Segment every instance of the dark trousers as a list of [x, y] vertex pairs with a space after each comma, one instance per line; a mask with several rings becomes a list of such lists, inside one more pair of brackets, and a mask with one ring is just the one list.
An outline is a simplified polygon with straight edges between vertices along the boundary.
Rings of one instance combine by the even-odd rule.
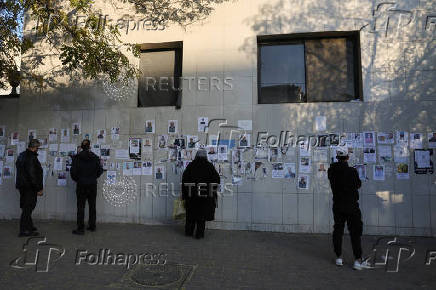
[[20, 232], [33, 231], [32, 228], [34, 227], [31, 215], [36, 206], [37, 200], [37, 193], [32, 191], [33, 190], [27, 190], [23, 189], [25, 190], [20, 190], [20, 207], [22, 210], [21, 218], [20, 219]]
[[77, 230], [84, 230], [84, 213], [85, 209], [86, 201], [88, 201], [89, 211], [89, 219], [88, 224], [90, 228], [95, 228], [96, 224], [96, 202], [97, 186], [96, 184], [90, 185], [80, 185], [78, 184], [76, 189], [77, 203]]
[[362, 257], [361, 238], [363, 229], [363, 225], [362, 221], [361, 212], [358, 206], [353, 206], [355, 207], [345, 209], [338, 207], [333, 207], [334, 222], [333, 241], [334, 250], [338, 258], [342, 253], [342, 243], [345, 223], [347, 223], [347, 227], [350, 234], [352, 248], [355, 259], [359, 259]]
[[187, 212], [186, 217], [185, 230], [185, 234], [191, 236], [194, 234], [194, 230], [196, 226], [196, 234], [195, 232], [196, 237], [204, 237], [205, 227], [205, 222], [207, 222], [203, 219], [200, 219], [196, 217], [191, 215]]

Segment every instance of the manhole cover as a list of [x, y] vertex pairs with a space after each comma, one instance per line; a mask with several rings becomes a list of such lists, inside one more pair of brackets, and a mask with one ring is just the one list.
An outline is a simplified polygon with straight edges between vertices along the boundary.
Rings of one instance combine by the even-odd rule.
[[128, 289], [180, 289], [191, 277], [196, 267], [196, 266], [171, 263], [167, 263], [164, 265], [137, 265], [125, 274], [119, 282], [109, 285], [112, 287]]

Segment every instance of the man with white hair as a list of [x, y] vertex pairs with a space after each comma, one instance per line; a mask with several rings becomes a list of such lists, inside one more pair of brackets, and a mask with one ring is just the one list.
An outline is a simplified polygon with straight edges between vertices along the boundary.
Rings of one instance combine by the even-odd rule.
[[204, 238], [205, 226], [205, 222], [214, 220], [215, 211], [217, 199], [217, 189], [220, 182], [220, 178], [218, 173], [212, 163], [209, 162], [207, 158], [207, 153], [205, 149], [201, 148], [197, 152], [195, 159], [191, 162], [189, 164], [183, 174], [182, 181], [182, 199], [185, 200], [186, 215], [185, 234], [188, 236], [193, 236], [195, 227], [196, 227], [195, 237], [198, 239]]
[[345, 223], [346, 223], [350, 234], [353, 252], [355, 261], [352, 269], [359, 270], [369, 267], [367, 262], [362, 260], [361, 238], [363, 229], [363, 225], [361, 213], [358, 202], [359, 198], [358, 190], [361, 186], [361, 182], [358, 173], [356, 169], [348, 166], [348, 150], [341, 148], [336, 151], [338, 162], [333, 163], [328, 170], [328, 176], [333, 194], [333, 210], [334, 220], [333, 243], [334, 249], [336, 256], [336, 266], [343, 266], [342, 251], [342, 243]]

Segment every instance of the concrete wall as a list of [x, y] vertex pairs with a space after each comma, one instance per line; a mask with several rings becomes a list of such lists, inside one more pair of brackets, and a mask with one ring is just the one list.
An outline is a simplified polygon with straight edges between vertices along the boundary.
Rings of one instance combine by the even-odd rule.
[[[178, 111], [173, 107], [137, 108], [135, 90], [126, 103], [116, 103], [107, 98], [99, 83], [80, 81], [73, 83], [57, 81], [55, 87], [39, 91], [23, 87], [19, 100], [0, 100], [0, 124], [6, 125], [8, 133], [17, 129], [23, 137], [29, 129], [37, 129], [39, 135], [46, 135], [50, 127], [71, 128], [72, 122], [81, 122], [83, 132], [94, 133], [98, 129], [120, 126], [122, 146], [127, 149], [128, 136], [143, 136], [144, 120], [156, 119], [157, 134], [166, 134], [167, 120], [179, 119], [180, 134], [197, 134], [197, 117], [224, 118], [233, 123], [248, 119], [253, 119], [252, 137], [260, 131], [269, 131], [277, 134], [284, 129], [299, 134], [314, 134], [314, 118], [319, 115], [327, 116], [327, 132], [393, 131], [400, 130], [425, 133], [436, 131], [436, 82], [435, 22], [436, 2], [429, 0], [398, 0], [392, 5], [373, 0], [342, 1], [338, 0], [238, 0], [220, 5], [212, 15], [202, 22], [183, 29], [171, 27], [164, 31], [131, 31], [122, 38], [133, 43], [183, 41], [183, 76], [232, 77], [234, 89], [230, 91], [215, 90], [199, 91], [194, 88], [183, 92], [182, 108]], [[257, 35], [286, 33], [360, 30], [364, 100], [356, 103], [321, 103], [257, 105]], [[214, 228], [298, 232], [330, 232], [332, 227], [331, 194], [327, 179], [318, 179], [312, 173], [310, 190], [297, 190], [296, 183], [273, 179], [245, 180], [243, 185], [236, 188], [233, 195], [220, 197], [215, 222], [209, 225]], [[436, 175], [417, 175], [411, 172], [409, 180], [396, 180], [392, 162], [385, 182], [372, 181], [372, 166], [368, 166], [368, 179], [359, 192], [366, 234], [436, 235]], [[160, 223], [171, 218], [173, 196], [147, 196], [143, 184], [153, 182], [152, 177], [135, 177], [140, 194], [133, 203], [123, 208], [116, 208], [105, 202], [101, 194], [102, 177], [99, 184], [98, 209], [98, 221], [145, 223]], [[40, 198], [35, 213], [36, 218], [70, 220], [75, 219], [75, 183], [68, 179], [68, 187], [57, 187], [55, 177], [49, 176], [44, 197]], [[4, 180], [0, 188], [0, 218], [15, 218], [19, 216], [18, 195], [11, 180]], [[168, 181], [179, 182], [180, 176], [171, 175], [171, 165], [167, 165]], [[48, 68], [57, 62], [46, 62]]]

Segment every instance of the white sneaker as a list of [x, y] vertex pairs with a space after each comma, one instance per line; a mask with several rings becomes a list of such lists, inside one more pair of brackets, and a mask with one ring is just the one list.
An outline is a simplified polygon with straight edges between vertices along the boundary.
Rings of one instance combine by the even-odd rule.
[[354, 270], [362, 270], [361, 263], [357, 260], [355, 260], [353, 267]]
[[336, 266], [340, 266], [339, 267], [343, 266], [343, 262], [342, 258], [337, 258], [336, 261]]

